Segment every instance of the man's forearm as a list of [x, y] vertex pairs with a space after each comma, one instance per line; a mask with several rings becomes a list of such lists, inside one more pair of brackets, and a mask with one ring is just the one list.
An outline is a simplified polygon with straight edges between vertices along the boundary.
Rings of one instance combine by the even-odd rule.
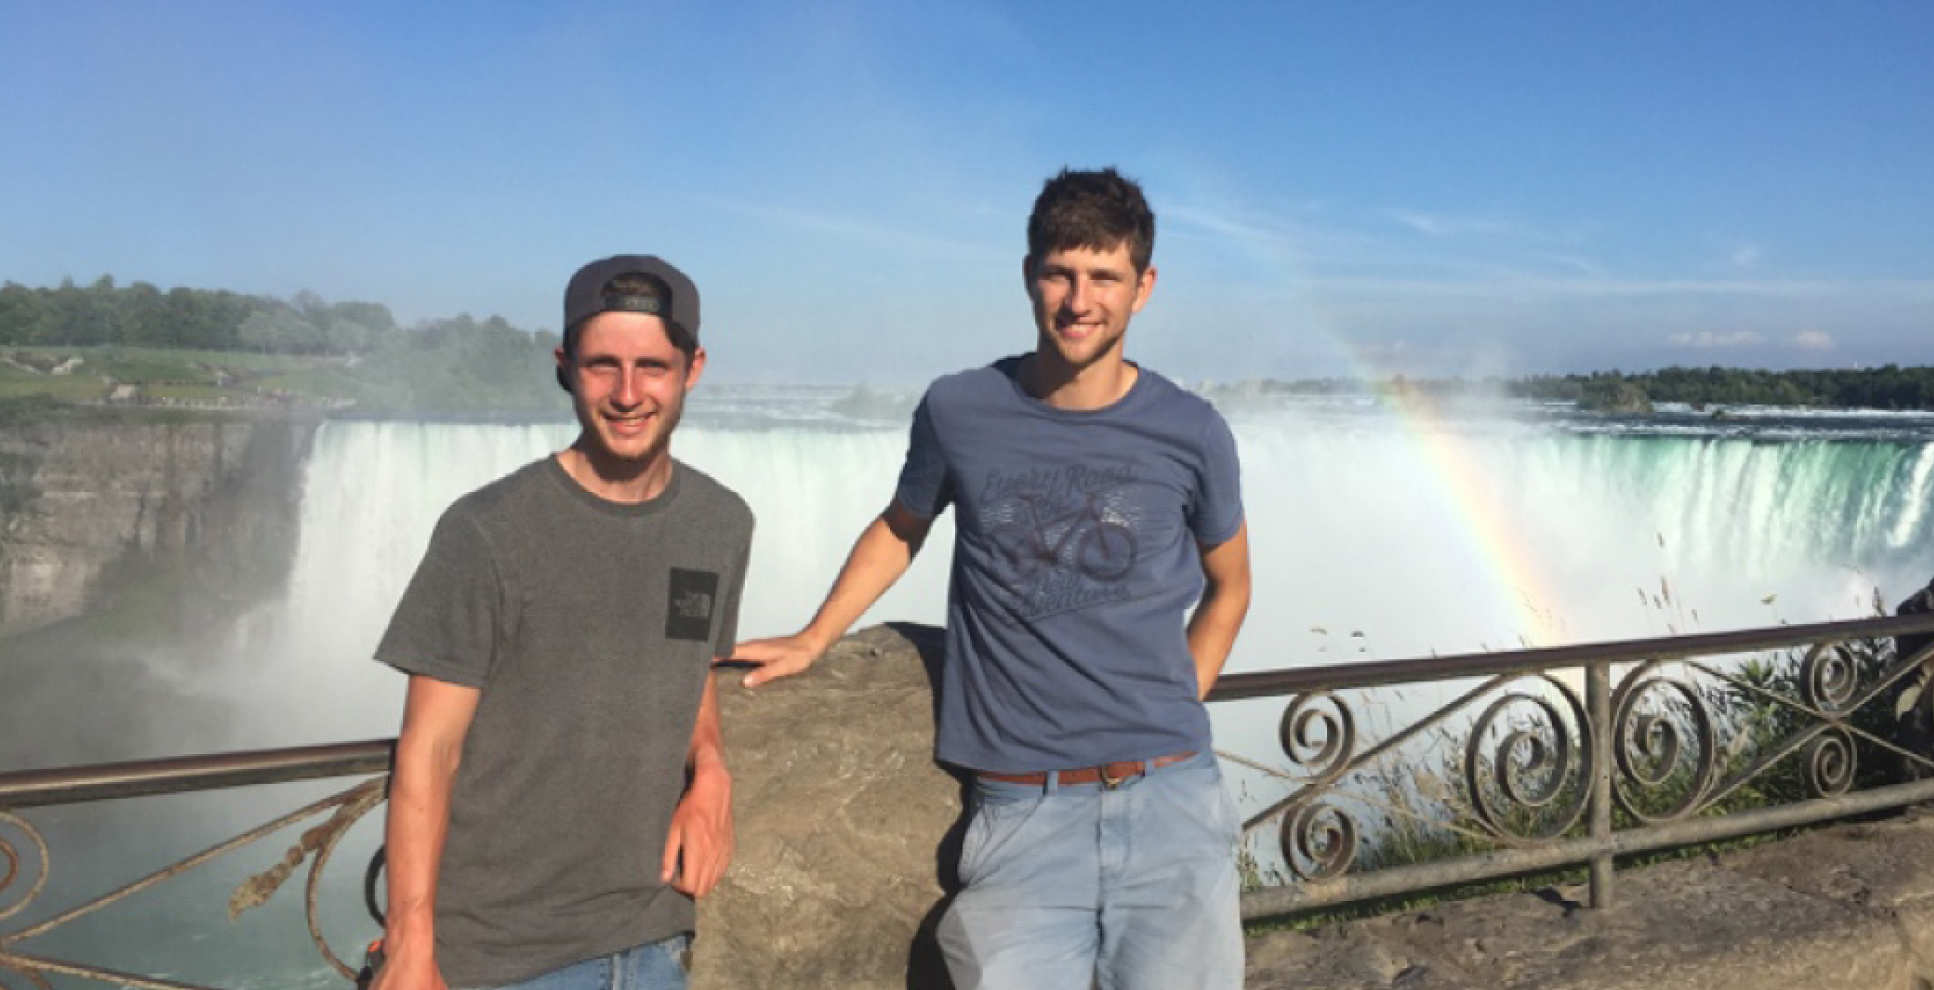
[[778, 678], [795, 675], [811, 667], [906, 570], [930, 529], [931, 520], [914, 516], [895, 501], [868, 525], [855, 543], [828, 594], [811, 621], [798, 634], [743, 642], [735, 646], [735, 657], [758, 664], [743, 680], [746, 687], [755, 687]]
[[708, 674], [703, 689], [688, 750], [688, 766], [695, 775], [700, 773], [721, 772], [725, 770], [721, 725], [719, 715], [715, 679]]
[[890, 509], [873, 520], [856, 541], [825, 600], [803, 633], [820, 653], [831, 646], [907, 569], [925, 535], [924, 528], [913, 534], [890, 519], [894, 511]]
[[388, 903], [386, 934], [393, 953], [399, 943], [421, 942], [427, 945], [433, 940], [435, 894], [440, 860], [448, 828], [450, 800], [461, 746], [411, 739], [406, 735], [399, 740], [390, 787], [389, 809], [385, 832]]
[[1251, 598], [1251, 584], [1247, 524], [1243, 522], [1232, 537], [1217, 546], [1203, 550], [1201, 559], [1205, 581], [1204, 594], [1187, 624], [1187, 640], [1196, 668], [1199, 698], [1205, 698], [1219, 676], [1247, 613]]
[[1199, 697], [1205, 697], [1214, 684], [1227, 660], [1247, 612], [1250, 596], [1247, 584], [1238, 589], [1213, 587], [1207, 591], [1188, 623], [1187, 640], [1196, 667]]
[[396, 747], [385, 831], [388, 907], [385, 937], [392, 959], [400, 952], [429, 954], [433, 946], [435, 897], [441, 856], [448, 830], [451, 799], [464, 739], [478, 699], [478, 691], [420, 676], [411, 677], [404, 722]]

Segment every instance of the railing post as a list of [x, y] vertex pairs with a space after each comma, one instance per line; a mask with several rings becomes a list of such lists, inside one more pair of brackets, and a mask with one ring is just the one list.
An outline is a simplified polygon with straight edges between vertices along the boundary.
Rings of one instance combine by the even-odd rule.
[[[1608, 840], [1612, 834], [1612, 769], [1614, 746], [1611, 710], [1610, 663], [1594, 663], [1586, 668], [1587, 705], [1591, 727], [1590, 734], [1592, 778], [1589, 782], [1589, 827], [1591, 839]], [[1613, 884], [1613, 855], [1605, 851], [1590, 860], [1590, 906], [1595, 909], [1608, 907], [1612, 904]]]

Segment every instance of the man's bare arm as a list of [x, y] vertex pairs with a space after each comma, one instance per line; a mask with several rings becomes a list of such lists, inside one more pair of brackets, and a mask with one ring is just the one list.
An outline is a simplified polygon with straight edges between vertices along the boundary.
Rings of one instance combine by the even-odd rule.
[[914, 515], [895, 500], [866, 528], [856, 542], [826, 598], [807, 627], [792, 636], [741, 642], [734, 650], [735, 658], [758, 661], [762, 665], [745, 676], [744, 685], [751, 687], [805, 670], [839, 638], [906, 570], [930, 530], [932, 520]]
[[714, 678], [707, 674], [688, 752], [688, 768], [692, 777], [674, 812], [663, 855], [661, 880], [696, 898], [709, 893], [723, 875], [734, 849], [730, 778], [724, 762], [721, 729]]
[[1204, 593], [1187, 625], [1187, 640], [1196, 667], [1199, 697], [1205, 697], [1219, 676], [1246, 615], [1251, 600], [1251, 575], [1246, 519], [1233, 537], [1214, 547], [1202, 550], [1201, 561], [1206, 583]]
[[403, 725], [395, 753], [385, 834], [388, 908], [384, 942], [386, 962], [372, 990], [446, 990], [434, 958], [434, 906], [440, 860], [448, 828], [450, 800], [464, 739], [476, 711], [479, 690], [420, 675], [410, 676]]

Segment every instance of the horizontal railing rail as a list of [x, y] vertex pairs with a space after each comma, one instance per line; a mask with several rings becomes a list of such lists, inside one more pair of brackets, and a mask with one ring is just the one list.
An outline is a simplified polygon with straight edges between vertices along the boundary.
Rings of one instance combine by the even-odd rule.
[[77, 803], [381, 772], [388, 770], [395, 742], [394, 738], [358, 742], [199, 755], [104, 764], [0, 773], [0, 809]]
[[[1244, 821], [1246, 836], [1275, 824], [1286, 882], [1251, 888], [1242, 897], [1245, 919], [1269, 916], [1588, 863], [1594, 907], [1611, 903], [1613, 857], [1819, 822], [1934, 799], [1934, 755], [1874, 730], [1873, 704], [1934, 693], [1934, 645], [1902, 658], [1886, 647], [1896, 637], [1934, 634], [1934, 615], [1916, 615], [1554, 647], [1226, 674], [1208, 697], [1213, 702], [1287, 698], [1280, 724], [1281, 762], [1228, 753], [1223, 757], [1290, 783], [1290, 791]], [[325, 960], [348, 980], [355, 974], [321, 937], [315, 911], [321, 871], [345, 831], [384, 799], [394, 739], [0, 773], [0, 924], [41, 895], [51, 863], [46, 841], [17, 811], [29, 808], [365, 774], [371, 779], [258, 826], [117, 889], [0, 937], [0, 977], [18, 972], [45, 989], [47, 974], [64, 974], [128, 987], [204, 990], [193, 984], [23, 953], [20, 944], [302, 820], [330, 814], [323, 824], [306, 830], [279, 864], [245, 882], [230, 901], [231, 915], [265, 902], [304, 859], [310, 860], [307, 894], [310, 932]], [[1359, 746], [1355, 709], [1339, 692], [1375, 693], [1454, 681], [1476, 681], [1445, 703], [1391, 728], [1375, 745]], [[1356, 870], [1367, 810], [1455, 836], [1454, 854]], [[1351, 789], [1390, 760], [1416, 759], [1418, 747], [1446, 776], [1442, 795], [1396, 793], [1397, 808]], [[1732, 807], [1721, 802], [1796, 760], [1814, 797], [1757, 807]], [[1853, 790], [1857, 745], [1896, 757], [1931, 778]], [[1746, 731], [1710, 709], [1719, 695], [1762, 706], [1757, 751], [1738, 745]], [[1745, 674], [1709, 659], [1801, 648], [1777, 677]], [[29, 877], [24, 897], [7, 891]]]
[[1430, 682], [1516, 673], [1533, 673], [1555, 668], [1743, 653], [1823, 641], [1896, 636], [1934, 632], [1934, 613], [1695, 634], [1409, 659], [1356, 661], [1315, 666], [1223, 674], [1207, 698], [1212, 702], [1332, 690]]

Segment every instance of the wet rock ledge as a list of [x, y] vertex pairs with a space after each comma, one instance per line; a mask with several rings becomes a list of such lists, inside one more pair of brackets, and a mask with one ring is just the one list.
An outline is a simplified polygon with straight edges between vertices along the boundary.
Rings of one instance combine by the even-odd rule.
[[[1829, 990], [1934, 990], [1934, 813], [1916, 812], [1886, 821], [1841, 825], [1720, 857], [1703, 857], [1618, 874], [1614, 908], [1596, 912], [1579, 906], [1583, 890], [1558, 889], [1469, 900], [1307, 932], [1277, 931], [1250, 936], [1247, 987], [1346, 990], [1592, 990], [1786, 988]], [[938, 629], [890, 623], [848, 637], [809, 673], [750, 692], [725, 679], [720, 700], [734, 780], [739, 849], [721, 889], [701, 903], [695, 988], [943, 988], [949, 986], [930, 935], [952, 878], [944, 871], [957, 849], [961, 785], [933, 764], [929, 666], [940, 657]]]

